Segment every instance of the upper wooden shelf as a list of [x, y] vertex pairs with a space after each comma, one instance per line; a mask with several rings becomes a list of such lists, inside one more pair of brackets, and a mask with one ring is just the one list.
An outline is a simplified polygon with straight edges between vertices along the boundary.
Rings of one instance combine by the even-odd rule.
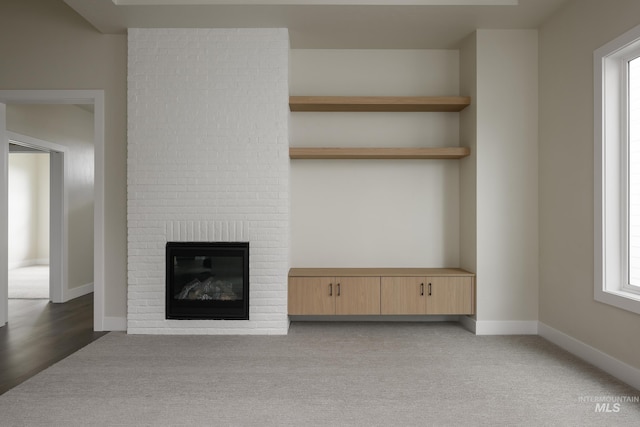
[[374, 97], [312, 96], [289, 96], [290, 111], [317, 112], [458, 112], [470, 105], [470, 97], [453, 96], [447, 97]]
[[470, 155], [470, 149], [466, 147], [435, 147], [413, 148], [327, 148], [305, 147], [291, 147], [289, 150], [289, 155], [291, 159], [459, 159]]

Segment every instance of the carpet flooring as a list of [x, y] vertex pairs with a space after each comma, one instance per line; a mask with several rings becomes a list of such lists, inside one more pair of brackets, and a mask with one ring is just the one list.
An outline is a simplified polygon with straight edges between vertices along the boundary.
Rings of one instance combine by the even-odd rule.
[[8, 277], [8, 298], [13, 299], [49, 299], [49, 265], [37, 265], [35, 266], [24, 267], [9, 270]]
[[[293, 323], [288, 336], [156, 336], [109, 333], [0, 397], [0, 424], [4, 426], [142, 426], [477, 426], [527, 426], [531, 425], [604, 426], [640, 426], [640, 403], [627, 402], [640, 396], [639, 392], [537, 336], [475, 336], [453, 323], [301, 323]], [[607, 408], [597, 406], [602, 399], [612, 401]]]

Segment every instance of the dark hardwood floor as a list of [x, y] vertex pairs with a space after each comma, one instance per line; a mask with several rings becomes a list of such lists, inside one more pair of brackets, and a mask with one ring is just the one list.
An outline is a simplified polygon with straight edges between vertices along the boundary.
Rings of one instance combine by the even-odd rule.
[[0, 327], [0, 395], [107, 333], [93, 331], [93, 294], [89, 294], [62, 304], [53, 304], [46, 300], [30, 299], [9, 299], [9, 322], [4, 327]]

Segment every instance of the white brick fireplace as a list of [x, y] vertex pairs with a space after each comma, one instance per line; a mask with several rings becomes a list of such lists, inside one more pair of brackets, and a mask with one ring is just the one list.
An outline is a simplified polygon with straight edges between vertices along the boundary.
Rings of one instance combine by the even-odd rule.
[[[286, 334], [288, 329], [286, 284], [289, 255], [288, 33], [286, 29], [129, 29], [128, 41], [128, 333], [161, 334]], [[165, 246], [167, 241], [248, 241], [250, 245], [250, 320], [165, 320]]]

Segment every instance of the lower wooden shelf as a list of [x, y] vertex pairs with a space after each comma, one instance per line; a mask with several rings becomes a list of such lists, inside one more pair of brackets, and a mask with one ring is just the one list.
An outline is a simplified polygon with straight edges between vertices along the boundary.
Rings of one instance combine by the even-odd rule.
[[322, 112], [458, 112], [469, 106], [471, 101], [470, 97], [450, 96], [435, 97], [431, 96], [415, 96], [411, 97], [403, 96], [289, 96], [290, 111], [307, 112], [311, 111]]
[[289, 271], [288, 298], [288, 313], [293, 316], [298, 315], [469, 315], [475, 313], [475, 275], [465, 270], [452, 268], [342, 268], [302, 269], [296, 268]]

